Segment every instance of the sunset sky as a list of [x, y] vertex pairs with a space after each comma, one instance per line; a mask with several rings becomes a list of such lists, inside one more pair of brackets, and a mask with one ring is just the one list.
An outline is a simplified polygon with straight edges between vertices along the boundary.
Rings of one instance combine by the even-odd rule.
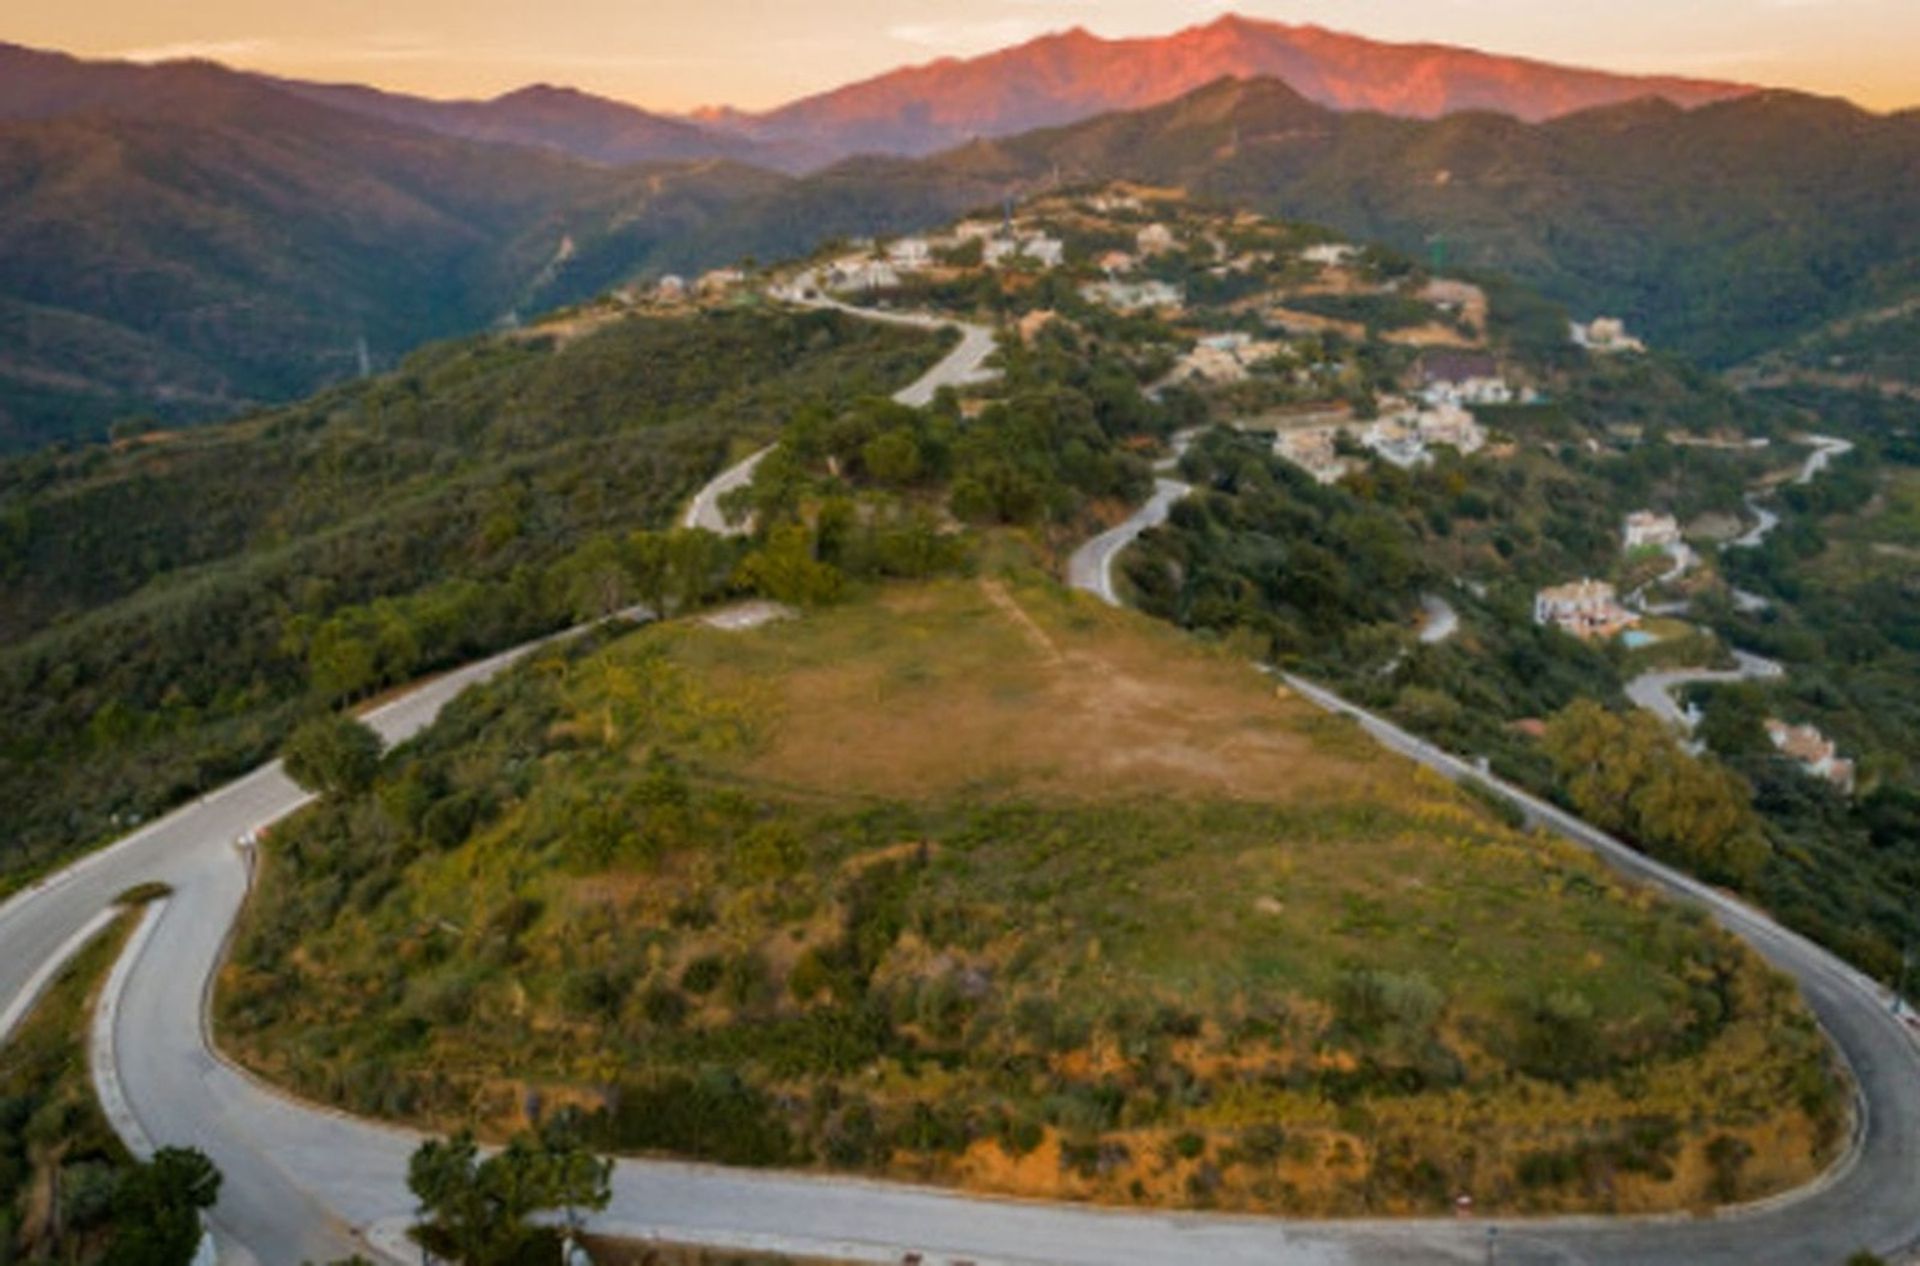
[[908, 63], [980, 52], [1078, 24], [1106, 36], [1166, 33], [1228, 11], [1291, 22], [1313, 22], [1382, 39], [1439, 41], [1604, 68], [1728, 78], [1843, 95], [1880, 110], [1920, 104], [1920, 0], [1621, 0], [1573, 5], [1531, 0], [1248, 0], [1233, 5], [1192, 0], [680, 0], [329, 0], [318, 4], [268, 0], [74, 0], [52, 5], [9, 0], [0, 22], [0, 39], [91, 56], [159, 57], [201, 55], [243, 66], [311, 78], [361, 81], [437, 96], [489, 95], [537, 80], [570, 84], [653, 108], [677, 110], [713, 103], [763, 107]]

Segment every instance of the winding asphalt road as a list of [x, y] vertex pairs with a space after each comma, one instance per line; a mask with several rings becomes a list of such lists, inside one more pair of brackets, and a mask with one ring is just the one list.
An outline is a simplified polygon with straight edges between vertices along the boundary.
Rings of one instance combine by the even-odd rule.
[[[1675, 692], [1684, 687], [1699, 684], [1720, 684], [1756, 680], [1778, 680], [1787, 674], [1781, 663], [1735, 648], [1736, 669], [1730, 670], [1687, 668], [1646, 672], [1628, 682], [1624, 691], [1635, 705], [1653, 712], [1674, 727], [1690, 733], [1696, 728], [1696, 721], [1679, 707]], [[1830, 467], [1832, 460], [1854, 450], [1851, 442], [1833, 437], [1814, 435], [1803, 437], [1814, 449], [1792, 481], [1797, 485], [1807, 485]], [[1750, 494], [1744, 499], [1758, 521], [1751, 529], [1725, 546], [1729, 549], [1758, 549], [1783, 520], [1761, 503], [1758, 494]], [[1770, 604], [1767, 598], [1736, 588], [1731, 591], [1737, 609], [1749, 612], [1764, 611]], [[1672, 580], [1691, 566], [1692, 550], [1680, 544], [1675, 570], [1660, 580]], [[1662, 608], [1661, 614], [1678, 613], [1674, 608]], [[1685, 610], [1687, 604], [1679, 604], [1678, 610]]]
[[[308, 799], [273, 763], [30, 888], [0, 907], [0, 1010], [32, 991], [37, 975], [127, 886], [160, 879], [175, 890], [116, 972], [96, 1061], [109, 1064], [123, 1095], [127, 1133], [205, 1149], [227, 1176], [211, 1221], [225, 1261], [278, 1265], [380, 1253], [363, 1234], [409, 1216], [404, 1174], [416, 1134], [294, 1102], [242, 1073], [217, 1054], [204, 1015], [207, 992], [248, 886], [248, 860], [233, 841], [245, 831], [294, 811]], [[933, 1264], [967, 1260], [982, 1266], [1151, 1266], [1179, 1262], [1285, 1266], [1386, 1266], [1486, 1260], [1490, 1227], [1458, 1221], [1297, 1223], [1266, 1219], [1150, 1213], [983, 1199], [907, 1186], [650, 1161], [621, 1161], [614, 1172], [614, 1200], [598, 1227], [719, 1246], [821, 1253], [883, 1263], [917, 1251]], [[1831, 1181], [1762, 1210], [1707, 1220], [1545, 1220], [1500, 1227], [1498, 1260], [1504, 1263], [1592, 1263], [1599, 1266], [1779, 1266], [1836, 1263], [1863, 1244], [1891, 1252], [1920, 1240], [1920, 1046], [1907, 1037], [1875, 987], [1835, 959], [1725, 897], [1654, 864], [1551, 807], [1501, 787], [1531, 815], [1672, 893], [1703, 905], [1797, 979], [1853, 1067], [1863, 1092], [1859, 1149]], [[388, 742], [416, 733], [455, 695], [528, 654], [528, 646], [430, 681], [368, 715]], [[1360, 723], [1391, 748], [1457, 777], [1463, 764], [1377, 718], [1355, 713]], [[1308, 682], [1292, 680], [1294, 689], [1331, 710], [1354, 711]]]
[[[861, 308], [827, 299], [793, 299], [798, 306], [836, 311], [879, 323], [932, 331], [957, 327], [962, 339], [938, 364], [892, 397], [896, 403], [917, 408], [930, 404], [941, 388], [966, 386], [992, 380], [998, 374], [984, 366], [998, 346], [992, 329], [930, 314], [887, 312]], [[719, 504], [726, 495], [749, 484], [757, 467], [777, 446], [768, 445], [718, 475], [698, 492], [682, 515], [681, 526], [691, 529], [702, 528], [720, 535], [742, 535], [751, 529], [749, 522], [729, 522]]]

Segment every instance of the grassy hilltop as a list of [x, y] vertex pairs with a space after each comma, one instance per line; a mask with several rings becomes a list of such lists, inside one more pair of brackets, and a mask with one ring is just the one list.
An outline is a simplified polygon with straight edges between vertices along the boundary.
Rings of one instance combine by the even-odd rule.
[[1831, 1156], [1844, 1115], [1819, 1035], [1786, 985], [1700, 919], [1627, 889], [1570, 846], [1517, 834], [1472, 800], [1273, 688], [1238, 659], [1138, 617], [1104, 610], [1017, 570], [1011, 576], [880, 587], [844, 605], [743, 633], [682, 621], [555, 649], [457, 705], [359, 798], [332, 801], [276, 835], [219, 1001], [223, 1039], [257, 1070], [324, 1101], [427, 1123], [512, 1128], [533, 1101], [587, 1105], [612, 1148], [903, 1177], [1024, 1195], [1310, 1213], [1439, 1211], [1462, 1190], [1495, 1208], [1647, 1210], [1705, 1205], [1804, 1182]]

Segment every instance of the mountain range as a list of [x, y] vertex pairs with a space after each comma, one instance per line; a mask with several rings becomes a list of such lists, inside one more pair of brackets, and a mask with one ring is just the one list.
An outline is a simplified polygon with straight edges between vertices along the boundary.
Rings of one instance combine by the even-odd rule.
[[[1621, 314], [1658, 343], [1720, 365], [1740, 361], [1834, 317], [1920, 290], [1920, 113], [1876, 115], [1840, 101], [1681, 80], [1626, 80], [1453, 50], [1387, 45], [1233, 18], [1157, 41], [1104, 41], [1072, 32], [984, 58], [906, 71], [764, 115], [671, 119], [561, 88], [535, 87], [484, 102], [437, 102], [356, 86], [289, 82], [200, 62], [137, 66], [0, 46], [0, 449], [95, 434], [131, 412], [171, 422], [225, 414], [390, 364], [415, 345], [591, 295], [634, 276], [805, 252], [827, 237], [916, 229], [1054, 180], [1138, 177], [1330, 226], [1463, 267], [1518, 275], [1581, 314]], [[1229, 71], [1172, 100], [1002, 137], [997, 129], [1155, 95], [1224, 65]], [[836, 149], [915, 148], [960, 129], [982, 135], [936, 154], [866, 154], [794, 175]], [[1287, 80], [1238, 77], [1301, 46], [1318, 53]], [[1649, 91], [1657, 94], [1560, 114], [1594, 96]], [[920, 129], [882, 134], [887, 116]], [[1334, 109], [1325, 98], [1382, 108]]]
[[1295, 26], [1231, 15], [1163, 37], [1106, 40], [1079, 28], [972, 59], [948, 59], [883, 75], [757, 114], [722, 109], [699, 112], [699, 121], [773, 144], [844, 156], [853, 153], [925, 154], [979, 137], [997, 137], [1078, 121], [1098, 114], [1164, 104], [1222, 77], [1281, 79], [1310, 101], [1341, 111], [1365, 110], [1425, 120], [1463, 111], [1494, 111], [1532, 122], [1637, 98], [1657, 97], [1686, 108], [1747, 94], [1750, 86], [1667, 76], [1631, 76], [1574, 68], [1444, 45], [1384, 43], [1313, 26]]

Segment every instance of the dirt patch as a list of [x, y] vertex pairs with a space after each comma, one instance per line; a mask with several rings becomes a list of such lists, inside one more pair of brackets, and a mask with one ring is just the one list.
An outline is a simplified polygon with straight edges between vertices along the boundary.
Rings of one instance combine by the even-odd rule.
[[1343, 794], [1366, 776], [1368, 761], [1326, 751], [1300, 728], [1306, 706], [1275, 696], [1251, 668], [1167, 635], [1135, 617], [1062, 596], [1022, 592], [993, 580], [971, 587], [943, 586], [936, 604], [895, 605], [886, 629], [836, 629], [845, 649], [781, 673], [783, 722], [755, 761], [755, 772], [784, 783], [820, 782], [869, 794], [918, 798], [973, 789], [1016, 787], [1099, 796], [1148, 789], [1271, 801]]

